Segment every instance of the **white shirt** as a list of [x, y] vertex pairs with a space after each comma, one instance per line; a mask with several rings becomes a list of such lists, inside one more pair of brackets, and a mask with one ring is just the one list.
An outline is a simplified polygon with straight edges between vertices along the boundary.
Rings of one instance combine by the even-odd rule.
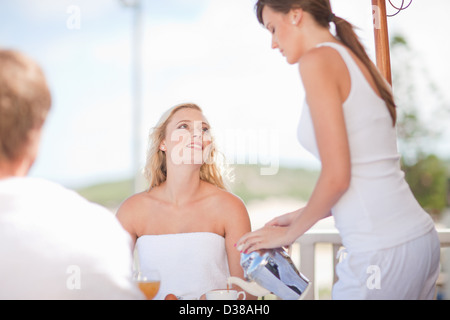
[[[351, 88], [349, 96], [343, 105], [344, 116], [349, 142], [351, 161], [351, 180], [349, 188], [332, 209], [332, 213], [335, 219], [336, 227], [339, 231], [345, 247], [350, 251], [359, 252], [389, 248], [419, 237], [430, 231], [434, 226], [433, 221], [417, 202], [404, 178], [400, 165], [400, 156], [397, 150], [397, 140], [396, 131], [384, 100], [377, 96], [345, 47], [334, 43], [322, 43], [338, 51], [346, 64], [351, 78]], [[320, 159], [309, 108], [305, 101], [298, 129], [299, 142], [310, 152]]]
[[12, 178], [0, 180], [0, 299], [142, 299], [142, 295], [132, 281], [132, 265], [131, 240], [112, 213], [100, 206], [89, 202], [76, 193], [54, 183], [34, 178]]

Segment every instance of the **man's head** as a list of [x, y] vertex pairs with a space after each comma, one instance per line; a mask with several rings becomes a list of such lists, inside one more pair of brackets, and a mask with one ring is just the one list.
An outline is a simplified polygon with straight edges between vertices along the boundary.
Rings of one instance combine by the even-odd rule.
[[51, 105], [51, 95], [41, 68], [34, 61], [22, 54], [16, 51], [0, 49], [0, 167], [10, 167], [13, 163], [28, 162], [30, 167], [37, 154], [41, 129]]

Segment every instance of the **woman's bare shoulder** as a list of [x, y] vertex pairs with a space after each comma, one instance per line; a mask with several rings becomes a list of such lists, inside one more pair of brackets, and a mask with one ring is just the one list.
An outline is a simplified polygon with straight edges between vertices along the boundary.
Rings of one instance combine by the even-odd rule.
[[220, 217], [223, 218], [227, 222], [233, 221], [239, 223], [243, 221], [247, 222], [249, 219], [248, 211], [242, 199], [236, 195], [229, 191], [218, 188], [216, 188], [208, 198], [210, 210], [214, 212]]
[[332, 71], [336, 70], [336, 65], [343, 63], [343, 61], [338, 51], [332, 47], [326, 46], [317, 47], [310, 50], [302, 56], [299, 62], [299, 68], [300, 72], [303, 76], [307, 76], [310, 73], [316, 76], [318, 72], [327, 75]]
[[225, 234], [231, 237], [234, 244], [242, 234], [251, 230], [251, 224], [249, 215], [245, 204], [243, 200], [238, 196], [229, 191], [224, 190], [220, 189], [217, 193], [215, 203], [216, 212], [219, 216], [223, 222], [224, 230]]
[[228, 208], [233, 207], [237, 209], [245, 209], [245, 205], [241, 198], [231, 192], [227, 190], [221, 189], [215, 186], [208, 183], [208, 188], [209, 198], [221, 206], [227, 207]]
[[139, 214], [144, 211], [148, 212], [149, 207], [151, 208], [152, 204], [154, 201], [148, 191], [143, 191], [145, 192], [138, 193], [131, 196], [122, 202], [117, 212], [117, 218], [122, 219], [130, 218]]

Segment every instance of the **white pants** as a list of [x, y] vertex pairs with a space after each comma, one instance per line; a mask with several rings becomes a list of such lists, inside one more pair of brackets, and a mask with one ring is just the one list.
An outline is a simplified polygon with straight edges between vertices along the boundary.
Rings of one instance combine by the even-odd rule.
[[350, 253], [336, 266], [336, 272], [339, 280], [334, 284], [332, 295], [333, 299], [342, 300], [355, 299], [359, 300], [374, 299], [393, 299], [398, 300], [433, 299], [435, 294], [435, 285], [439, 273], [440, 245], [437, 233], [435, 229], [418, 238], [398, 246], [373, 252], [355, 253]]

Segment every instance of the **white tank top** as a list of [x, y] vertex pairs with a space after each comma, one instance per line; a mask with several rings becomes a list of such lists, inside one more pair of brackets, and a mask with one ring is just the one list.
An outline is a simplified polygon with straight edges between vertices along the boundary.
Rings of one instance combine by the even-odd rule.
[[[350, 251], [361, 252], [393, 247], [423, 235], [434, 227], [433, 221], [417, 202], [404, 178], [404, 174], [400, 167], [400, 156], [397, 150], [397, 141], [396, 130], [392, 124], [392, 120], [385, 103], [374, 91], [350, 54], [344, 46], [333, 43], [323, 43], [318, 46], [330, 46], [339, 52], [349, 71], [351, 79], [351, 91], [343, 106], [351, 157], [351, 180], [349, 188], [332, 209], [332, 213], [346, 249]], [[301, 144], [318, 159], [320, 159], [309, 108], [305, 101], [298, 129], [298, 138]]]

